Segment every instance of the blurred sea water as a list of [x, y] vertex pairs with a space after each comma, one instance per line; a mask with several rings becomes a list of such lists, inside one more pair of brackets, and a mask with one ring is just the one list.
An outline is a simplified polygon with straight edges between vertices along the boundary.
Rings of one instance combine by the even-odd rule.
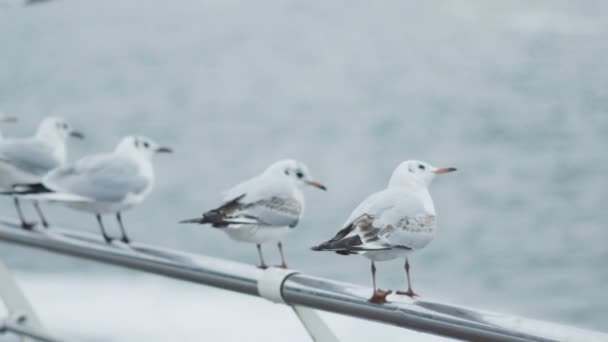
[[[309, 247], [334, 235], [353, 208], [367, 195], [384, 187], [394, 167], [404, 159], [421, 159], [440, 166], [458, 166], [459, 172], [435, 180], [432, 190], [440, 221], [436, 240], [411, 260], [414, 286], [420, 294], [456, 303], [607, 331], [608, 297], [602, 285], [608, 282], [607, 258], [608, 144], [608, 29], [606, 1], [529, 1], [489, 2], [484, 1], [368, 2], [339, 1], [316, 3], [289, 1], [250, 2], [241, 0], [167, 1], [62, 1], [26, 8], [0, 6], [0, 110], [19, 117], [20, 123], [0, 126], [5, 137], [29, 135], [43, 116], [62, 115], [87, 134], [87, 141], [70, 143], [71, 160], [90, 153], [111, 150], [124, 134], [144, 134], [175, 149], [175, 155], [157, 157], [157, 187], [145, 203], [124, 215], [125, 223], [135, 240], [248, 262], [256, 261], [255, 247], [231, 242], [223, 233], [202, 227], [180, 226], [176, 222], [216, 206], [222, 190], [257, 173], [279, 158], [292, 157], [306, 162], [314, 176], [328, 185], [329, 192], [307, 191], [307, 212], [295, 232], [286, 240], [286, 254], [294, 267], [309, 273], [365, 284], [371, 283], [366, 259], [310, 252]], [[82, 261], [50, 255], [0, 243], [0, 259], [23, 272], [128, 277], [124, 272]], [[94, 217], [59, 207], [49, 207], [49, 219], [57, 224], [97, 232]], [[380, 285], [392, 288], [403, 286], [402, 261], [379, 265]], [[1, 216], [15, 215], [9, 198], [0, 202]], [[279, 260], [274, 247], [267, 246], [267, 258]]]

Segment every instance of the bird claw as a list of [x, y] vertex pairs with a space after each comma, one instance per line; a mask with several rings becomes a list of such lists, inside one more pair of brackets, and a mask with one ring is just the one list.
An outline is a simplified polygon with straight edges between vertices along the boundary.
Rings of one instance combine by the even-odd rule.
[[124, 237], [120, 240], [126, 244], [130, 244], [131, 240], [128, 238], [126, 237]]
[[36, 222], [27, 222], [23, 221], [21, 224], [21, 228], [25, 230], [31, 231], [37, 224]]
[[369, 302], [375, 303], [378, 304], [383, 304], [387, 302], [386, 297], [393, 292], [390, 290], [385, 290], [377, 289], [369, 300]]
[[257, 268], [264, 270], [268, 268], [268, 265], [264, 264], [260, 265], [257, 265]]
[[282, 264], [278, 265], [273, 266], [277, 268], [288, 269], [288, 266], [285, 264]]
[[419, 295], [412, 290], [410, 289], [406, 290], [408, 291], [396, 291], [396, 294], [401, 295], [403, 295], [408, 296], [412, 298], [417, 297], [419, 297]]

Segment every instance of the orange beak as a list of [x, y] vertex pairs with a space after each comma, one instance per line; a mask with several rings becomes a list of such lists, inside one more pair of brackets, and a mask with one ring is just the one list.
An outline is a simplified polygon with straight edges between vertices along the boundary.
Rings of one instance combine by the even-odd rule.
[[439, 168], [433, 172], [436, 174], [439, 175], [448, 173], [456, 171], [457, 169], [453, 167], [449, 167], [445, 168]]
[[317, 181], [306, 181], [306, 184], [310, 185], [325, 191], [327, 190], [326, 186]]

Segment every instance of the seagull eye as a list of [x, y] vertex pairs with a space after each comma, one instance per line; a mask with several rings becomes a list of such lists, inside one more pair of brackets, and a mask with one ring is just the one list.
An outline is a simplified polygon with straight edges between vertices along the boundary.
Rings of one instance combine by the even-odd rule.
[[419, 167], [420, 170], [425, 170], [426, 169], [424, 165], [420, 164]]
[[302, 178], [304, 177], [304, 174], [300, 171], [299, 170], [296, 174], [297, 177], [301, 179]]
[[289, 175], [290, 173], [288, 169], [285, 169], [284, 171], [285, 175]]
[[145, 149], [146, 147], [146, 149], [150, 147], [150, 144], [148, 142], [144, 142], [143, 145]]
[[63, 123], [62, 126], [63, 129], [67, 130], [68, 129], [68, 125], [65, 123]]

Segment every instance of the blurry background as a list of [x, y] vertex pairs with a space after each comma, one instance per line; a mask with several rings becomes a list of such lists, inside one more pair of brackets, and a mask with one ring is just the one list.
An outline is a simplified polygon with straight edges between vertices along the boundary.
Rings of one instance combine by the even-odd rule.
[[[84, 142], [70, 141], [70, 159], [110, 149], [126, 134], [144, 134], [175, 149], [176, 154], [157, 157], [157, 187], [145, 203], [124, 215], [127, 228], [135, 240], [251, 263], [256, 261], [255, 247], [232, 242], [222, 233], [208, 228], [175, 224], [180, 219], [193, 217], [218, 204], [221, 190], [258, 173], [277, 158], [294, 157], [307, 163], [314, 176], [328, 185], [329, 192], [307, 191], [307, 212], [297, 229], [285, 242], [290, 265], [308, 273], [369, 285], [369, 262], [362, 258], [310, 252], [309, 247], [334, 235], [353, 208], [367, 195], [384, 187], [394, 167], [404, 159], [423, 159], [439, 166], [458, 166], [459, 172], [435, 180], [432, 190], [440, 220], [437, 240], [411, 259], [414, 287], [423, 296], [454, 303], [602, 330], [608, 320], [608, 296], [603, 285], [608, 281], [607, 212], [608, 136], [608, 3], [604, 1], [513, 1], [507, 2], [467, 1], [334, 1], [330, 2], [215, 0], [149, 1], [119, 0], [62, 0], [28, 8], [0, 6], [0, 110], [19, 117], [19, 123], [1, 125], [5, 137], [31, 135], [40, 119], [51, 114], [65, 117], [88, 136]], [[118, 320], [92, 303], [102, 295], [119, 303], [121, 312], [133, 312], [132, 322], [118, 329], [132, 340], [142, 338], [128, 326], [137, 324], [142, 302], [131, 300], [119, 285], [127, 283], [157, 301], [200, 301], [186, 315], [213, 317], [201, 291], [218, 292], [193, 286], [191, 300], [182, 289], [190, 285], [0, 243], [0, 258], [16, 271], [42, 313], [57, 325], [80, 317], [85, 324], [60, 326], [61, 331], [72, 335], [89, 328], [89, 340], [111, 340], [112, 332], [99, 339], [101, 326], [82, 318], [88, 314]], [[50, 221], [68, 227], [98, 232], [94, 217], [59, 207], [47, 208]], [[380, 284], [391, 289], [404, 286], [402, 261], [378, 265]], [[233, 295], [228, 309], [248, 312], [241, 296]], [[15, 216], [11, 200], [0, 199], [1, 216]], [[268, 246], [267, 259], [279, 261], [274, 247]], [[62, 312], [62, 320], [50, 312]], [[61, 304], [74, 310], [63, 312]]]

